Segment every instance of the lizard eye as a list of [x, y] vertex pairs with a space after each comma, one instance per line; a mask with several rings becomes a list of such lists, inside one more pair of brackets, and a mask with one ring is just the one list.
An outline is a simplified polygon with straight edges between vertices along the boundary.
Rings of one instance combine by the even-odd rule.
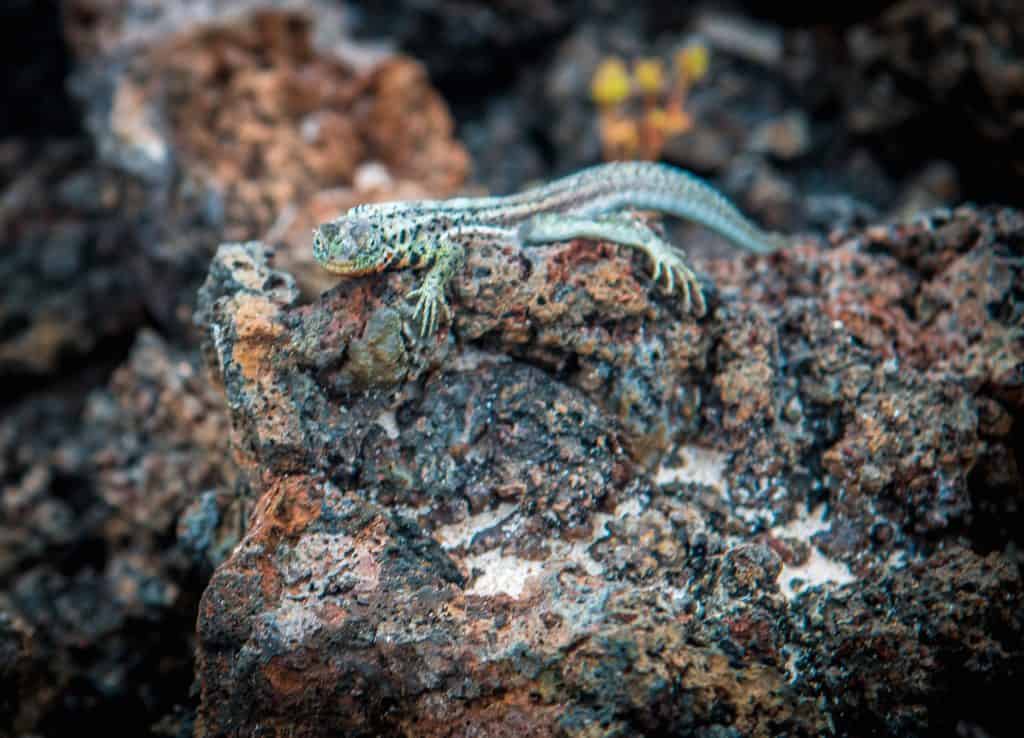
[[326, 243], [333, 241], [338, 236], [339, 229], [336, 223], [330, 222], [322, 223], [314, 232], [315, 236]]
[[356, 219], [351, 222], [349, 231], [351, 236], [359, 243], [363, 243], [372, 236], [372, 228], [369, 222], [363, 219]]

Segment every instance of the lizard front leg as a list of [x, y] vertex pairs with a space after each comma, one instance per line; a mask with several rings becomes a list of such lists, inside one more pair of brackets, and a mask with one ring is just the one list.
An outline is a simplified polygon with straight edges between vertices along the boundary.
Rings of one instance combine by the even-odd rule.
[[420, 320], [420, 335], [425, 338], [436, 330], [438, 322], [438, 312], [443, 313], [446, 319], [451, 320], [451, 312], [445, 296], [445, 291], [451, 279], [463, 265], [465, 257], [464, 247], [447, 237], [442, 237], [435, 246], [427, 250], [433, 252], [432, 264], [419, 287], [407, 293], [406, 299], [417, 297], [413, 318]]
[[652, 276], [656, 283], [664, 277], [664, 284], [670, 292], [678, 285], [683, 297], [684, 311], [694, 310], [699, 315], [706, 313], [706, 305], [700, 284], [696, 276], [687, 265], [679, 250], [662, 239], [647, 226], [629, 216], [620, 214], [601, 217], [589, 217], [548, 213], [535, 216], [524, 223], [519, 230], [519, 238], [524, 245], [564, 241], [580, 238], [608, 241], [640, 249], [652, 260]]

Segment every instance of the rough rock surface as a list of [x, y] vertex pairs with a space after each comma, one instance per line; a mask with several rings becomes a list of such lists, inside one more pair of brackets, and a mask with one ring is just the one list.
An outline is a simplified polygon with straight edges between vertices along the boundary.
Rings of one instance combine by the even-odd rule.
[[[838, 247], [816, 258], [798, 250], [778, 255], [773, 270], [742, 268], [738, 262], [716, 261], [712, 274], [723, 291], [737, 288], [774, 303], [790, 296], [818, 295], [820, 318], [839, 322], [851, 334], [850, 354], [837, 355], [812, 341], [799, 346], [798, 360], [810, 363], [811, 395], [798, 397], [792, 413], [805, 438], [830, 445], [820, 459], [843, 495], [832, 497], [835, 504], [876, 514], [896, 503], [902, 510], [897, 517], [923, 534], [974, 526], [999, 526], [1010, 532], [1020, 520], [1019, 440], [1024, 382], [1024, 315], [1021, 298], [1024, 219], [1017, 210], [963, 208], [926, 214], [909, 224], [872, 227], [849, 238], [837, 232]], [[776, 434], [776, 443], [792, 444], [801, 434]], [[847, 357], [858, 355], [872, 360], [847, 363]], [[749, 392], [765, 392], [751, 385]]]
[[[1020, 672], [1022, 484], [1021, 215], [1011, 210], [936, 212], [909, 224], [862, 229], [864, 223], [967, 197], [986, 202], [1018, 196], [1006, 177], [1019, 167], [1020, 9], [1010, 1], [902, 2], [874, 21], [872, 2], [783, 15], [778, 3], [743, 3], [758, 16], [724, 15], [711, 3], [529, 0], [361, 3], [363, 25], [419, 54], [424, 65], [348, 40], [356, 15], [334, 0], [14, 0], [0, 10], [4, 66], [0, 159], [0, 735], [191, 735], [203, 695], [199, 735], [220, 733], [705, 735], [790, 734], [1016, 736]], [[712, 49], [708, 78], [687, 99], [695, 128], [667, 145], [663, 156], [707, 175], [764, 223], [837, 229], [829, 252], [809, 244], [769, 259], [702, 262], [717, 286], [711, 316], [695, 324], [649, 287], [644, 260], [607, 245], [570, 244], [532, 252], [479, 251], [458, 286], [456, 333], [423, 343], [406, 332], [408, 274], [350, 283], [313, 302], [335, 280], [310, 263], [309, 228], [360, 201], [447, 195], [460, 188], [469, 162], [423, 69], [441, 73], [480, 181], [497, 194], [594, 162], [600, 148], [589, 78], [607, 54], [668, 59], [694, 33]], [[203, 305], [208, 364], [224, 383], [200, 370], [191, 307], [219, 242], [258, 238], [274, 247], [272, 270], [249, 248], [216, 262]], [[201, 617], [202, 670], [195, 672], [199, 596], [220, 565]], [[722, 247], [698, 229], [677, 237], [691, 252]], [[238, 556], [221, 563], [248, 528]]]
[[[469, 162], [452, 135], [453, 124], [444, 102], [430, 86], [422, 67], [410, 59], [381, 55], [360, 60], [338, 36], [318, 44], [317, 29], [331, 27], [324, 5], [292, 3], [281, 9], [207, 8], [208, 12], [143, 12], [146, 8], [82, 0], [69, 3], [67, 22], [79, 61], [72, 86], [83, 104], [96, 148], [79, 138], [34, 144], [16, 140], [0, 142], [0, 238], [6, 249], [0, 264], [0, 376], [36, 380], [57, 375], [85, 357], [106, 353], [122, 360], [133, 335], [148, 318], [179, 334], [190, 330], [193, 299], [217, 244], [224, 239], [260, 237], [280, 246], [311, 295], [328, 285], [313, 266], [307, 238], [314, 225], [363, 200], [450, 195], [462, 184]], [[0, 397], [15, 393], [13, 386], [0, 389]]]
[[109, 387], [91, 393], [80, 409], [57, 394], [19, 405], [0, 422], [0, 682], [16, 673], [19, 690], [0, 699], [0, 732], [13, 725], [19, 735], [41, 731], [47, 734], [66, 733], [72, 725], [85, 730], [107, 730], [114, 719], [124, 731], [140, 735], [184, 700], [192, 677], [193, 624], [198, 600], [198, 585], [239, 539], [248, 504], [244, 488], [236, 484], [222, 395], [199, 370], [197, 356], [175, 351], [150, 332], [141, 334], [127, 364], [113, 374]]
[[45, 691], [40, 677], [42, 670], [37, 660], [30, 630], [24, 622], [0, 609], [0, 735], [7, 735], [10, 728], [23, 733], [36, 723], [37, 716], [25, 705], [40, 703], [39, 699], [29, 700], [30, 693]]
[[950, 547], [863, 587], [810, 595], [803, 606], [806, 616], [795, 635], [802, 643], [796, 667], [806, 671], [806, 680], [818, 684], [844, 733], [855, 735], [893, 735], [942, 734], [955, 725], [964, 733], [973, 721], [990, 735], [1013, 735], [1012, 703], [1020, 678], [1021, 660], [1020, 571], [999, 554], [981, 557], [963, 548]]
[[[890, 158], [913, 156], [923, 150], [948, 150], [971, 180], [970, 185], [991, 198], [1009, 198], [1012, 205], [1020, 204], [1020, 194], [1005, 189], [1006, 184], [1024, 175], [1024, 123], [1019, 111], [1024, 92], [1024, 6], [1011, 0], [900, 0], [876, 16], [850, 29], [847, 39], [847, 62], [836, 67], [844, 82], [835, 86], [844, 98], [846, 124], [856, 133], [877, 136], [882, 146], [890, 147]], [[943, 120], [941, 128], [933, 125], [937, 117]]]
[[220, 240], [259, 238], [285, 249], [299, 274], [318, 276], [309, 266], [308, 234], [314, 225], [342, 208], [373, 198], [447, 196], [461, 185], [469, 165], [464, 149], [452, 138], [453, 124], [445, 104], [429, 84], [423, 67], [413, 60], [363, 48], [344, 37], [344, 18], [335, 5], [319, 0], [260, 0], [154, 3], [146, 1], [71, 0], [67, 13], [67, 33], [79, 61], [70, 85], [85, 109], [85, 120], [103, 162], [145, 184], [149, 194], [138, 246], [145, 258], [142, 280], [153, 285], [147, 305], [154, 315], [180, 327], [190, 324], [192, 297]]
[[430, 87], [421, 66], [411, 60], [359, 47], [343, 36], [343, 16], [329, 3], [319, 1], [185, 2], [152, 6], [143, 0], [130, 4], [73, 0], [68, 32], [82, 61], [74, 83], [89, 107], [87, 117], [102, 152], [129, 170], [162, 183], [175, 171], [195, 188], [211, 190], [228, 238], [262, 235], [286, 213], [322, 190], [352, 186], [360, 165], [371, 161], [383, 166], [393, 180], [414, 182], [424, 190], [442, 195], [461, 185], [468, 162], [460, 146], [451, 138], [452, 122], [443, 101]]
[[[0, 377], [41, 378], [55, 374], [69, 363], [93, 352], [102, 343], [125, 339], [143, 320], [144, 299], [135, 288], [131, 267], [137, 253], [130, 219], [114, 220], [109, 216], [117, 207], [131, 211], [132, 195], [109, 170], [96, 165], [82, 144], [70, 141], [33, 145], [10, 141], [0, 144], [0, 237], [4, 251], [0, 264]], [[11, 385], [0, 390], [0, 397], [9, 397], [16, 388]]]
[[5, 82], [2, 94], [4, 104], [0, 108], [0, 138], [21, 137], [38, 140], [44, 137], [73, 135], [78, 129], [77, 114], [63, 85], [69, 66], [67, 45], [62, 37], [61, 2], [57, 0], [40, 0], [28, 2], [7, 2], [0, 6], [0, 65], [5, 71]]
[[[418, 63], [386, 53], [369, 53], [345, 40], [336, 2], [70, 0], [61, 7], [75, 68], [69, 83], [85, 117], [72, 140], [0, 141], [0, 280], [0, 554], [0, 735], [66, 735], [72, 731], [107, 733], [113, 724], [131, 735], [191, 733], [196, 609], [209, 575], [246, 528], [251, 501], [246, 478], [237, 476], [229, 445], [223, 393], [199, 368], [191, 306], [217, 244], [225, 238], [264, 237], [312, 295], [325, 285], [323, 272], [312, 269], [308, 243], [311, 226], [358, 202], [375, 198], [443, 196], [460, 186], [469, 161], [453, 137], [451, 117]], [[36, 89], [51, 114], [65, 110], [50, 90]], [[20, 82], [48, 65], [18, 70]]]
[[642, 255], [606, 244], [577, 242], [523, 250], [496, 247], [475, 249], [454, 288], [455, 323], [428, 340], [417, 338], [403, 294], [419, 277], [409, 271], [346, 281], [316, 301], [304, 302], [290, 274], [274, 269], [260, 243], [222, 245], [199, 298], [208, 358], [223, 378], [240, 466], [260, 497], [244, 541], [216, 573], [202, 600], [199, 623], [200, 735], [216, 736], [264, 730], [304, 735], [717, 735], [920, 734], [973, 725], [997, 733], [1011, 723], [1013, 706], [1001, 701], [1024, 663], [1024, 594], [1016, 559], [1001, 552], [1020, 530], [998, 528], [995, 519], [1021, 507], [1022, 487], [1012, 430], [1020, 427], [1023, 356], [1019, 292], [1024, 221], [1018, 212], [963, 209], [909, 226], [848, 234], [834, 249], [806, 243], [778, 255], [701, 263], [714, 280], [708, 318], [696, 321], [650, 283]]

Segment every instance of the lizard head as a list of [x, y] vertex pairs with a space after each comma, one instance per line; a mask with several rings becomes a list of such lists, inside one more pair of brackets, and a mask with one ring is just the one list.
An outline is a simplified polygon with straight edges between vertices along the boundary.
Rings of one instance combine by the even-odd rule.
[[379, 271], [384, 267], [378, 255], [380, 250], [377, 236], [371, 222], [364, 218], [347, 215], [338, 219], [321, 224], [314, 230], [313, 241], [313, 256], [324, 268], [333, 273], [348, 276], [357, 276]]

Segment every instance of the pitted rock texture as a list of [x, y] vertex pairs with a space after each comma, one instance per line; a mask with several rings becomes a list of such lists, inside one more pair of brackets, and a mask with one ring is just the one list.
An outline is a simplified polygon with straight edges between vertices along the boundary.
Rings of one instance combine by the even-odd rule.
[[[53, 376], [73, 362], [94, 353], [101, 344], [122, 340], [143, 321], [144, 298], [135, 289], [132, 271], [137, 259], [137, 244], [130, 215], [138, 199], [109, 169], [97, 165], [82, 142], [67, 140], [33, 146], [9, 140], [0, 145], [0, 238], [4, 251], [0, 264], [0, 378], [18, 376], [38, 379]], [[3, 398], [16, 394], [11, 386], [0, 389]], [[121, 220], [110, 217], [116, 210], [126, 215]]]
[[423, 66], [409, 58], [359, 46], [344, 35], [347, 26], [337, 4], [320, 0], [181, 0], [176, 2], [71, 0], [66, 11], [66, 32], [78, 60], [69, 85], [83, 106], [85, 122], [102, 162], [144, 187], [147, 197], [137, 228], [137, 257], [150, 313], [185, 332], [190, 324], [193, 295], [220, 240], [261, 238], [277, 246], [310, 295], [327, 287], [308, 250], [309, 231], [319, 222], [365, 200], [452, 195], [462, 184], [470, 165], [466, 153], [453, 136], [454, 125], [445, 103], [431, 86]]
[[807, 672], [809, 679], [821, 680], [822, 690], [851, 735], [881, 734], [910, 735], [923, 733], [928, 725], [938, 734], [940, 726], [968, 721], [959, 690], [966, 689], [974, 704], [973, 717], [993, 735], [1013, 735], [1008, 703], [1014, 699], [1021, 666], [1020, 570], [998, 553], [983, 558], [954, 545], [881, 580], [836, 592], [815, 592], [809, 596], [799, 638], [812, 647], [796, 649], [796, 669]]
[[[1017, 534], [993, 522], [1020, 504], [1022, 488], [1011, 431], [1021, 420], [1012, 389], [1021, 365], [1020, 316], [1006, 296], [1019, 282], [1020, 215], [964, 209], [903, 230], [871, 231], [832, 249], [808, 243], [774, 256], [700, 263], [715, 279], [708, 316], [698, 322], [650, 283], [642, 255], [607, 244], [577, 242], [527, 249], [475, 248], [453, 286], [453, 324], [422, 340], [403, 295], [421, 276], [408, 270], [347, 281], [310, 303], [259, 242], [222, 245], [201, 294], [199, 321], [206, 331], [205, 357], [224, 380], [238, 462], [261, 496], [243, 543], [217, 571], [202, 600], [199, 622], [200, 735], [219, 736], [265, 730], [303, 735], [719, 735], [918, 734], [972, 724], [997, 733], [1011, 721], [1011, 708], [985, 696], [1007, 693], [1024, 662], [1021, 579], [1015, 557], [1000, 552]], [[968, 342], [1003, 333], [1005, 354], [996, 363], [963, 362], [935, 347], [931, 315], [968, 310], [980, 321]], [[986, 302], [932, 298], [932, 313], [919, 306], [952, 281], [959, 295], [986, 294]], [[980, 262], [997, 264], [996, 274], [960, 266]], [[968, 365], [990, 379], [970, 381]]]
[[[141, 332], [127, 363], [116, 371], [108, 384], [73, 402], [62, 393], [34, 397], [6, 411], [0, 424], [0, 686], [0, 735], [63, 734], [73, 726], [89, 732], [109, 730], [113, 719], [124, 732], [142, 735], [160, 719], [189, 720], [183, 713], [193, 669], [194, 623], [200, 585], [239, 539], [249, 503], [244, 482], [238, 478], [227, 443], [228, 430], [222, 395], [198, 366], [198, 356], [172, 348], [153, 333]], [[18, 687], [13, 693], [5, 687], [13, 679]]]
[[[982, 191], [986, 180], [1003, 187], [1024, 173], [1024, 156], [1020, 154], [1024, 136], [1024, 122], [1016, 112], [1024, 90], [1024, 8], [1011, 0], [899, 0], [884, 11], [849, 30], [846, 41], [848, 59], [838, 69], [845, 83], [836, 86], [844, 98], [846, 124], [853, 132], [876, 135], [892, 149], [897, 160], [909, 150], [933, 149], [936, 143], [948, 143], [953, 155]], [[1007, 193], [1014, 205], [1019, 205], [1019, 196]], [[938, 116], [944, 119], [939, 129], [933, 123]]]
[[[867, 521], [882, 513], [876, 532], [888, 543], [893, 532], [914, 530], [925, 537], [994, 526], [1005, 531], [998, 539], [1020, 526], [1021, 477], [1019, 441], [1024, 381], [1024, 312], [1020, 286], [1024, 281], [1024, 218], [1018, 211], [996, 208], [981, 210], [966, 207], [923, 214], [909, 224], [871, 227], [857, 234], [837, 234], [837, 247], [821, 254], [795, 249], [745, 269], [739, 262], [716, 261], [709, 270], [725, 295], [738, 292], [783, 305], [775, 324], [784, 342], [789, 320], [816, 328], [783, 354], [797, 394], [785, 386], [773, 395], [782, 408], [773, 442], [791, 457], [807, 443], [828, 446], [816, 460], [830, 475], [824, 479], [831, 503]], [[850, 335], [839, 347], [822, 343], [838, 324]], [[748, 383], [744, 391], [758, 392], [766, 404], [765, 388]], [[776, 342], [771, 332], [760, 339], [766, 350]]]
[[[221, 386], [198, 367], [191, 307], [217, 244], [224, 238], [263, 236], [273, 242], [311, 295], [331, 283], [313, 266], [307, 240], [312, 226], [363, 200], [447, 195], [461, 184], [469, 162], [452, 133], [452, 120], [419, 63], [387, 53], [368, 54], [345, 39], [338, 3], [283, 0], [224, 1], [72, 0], [60, 4], [74, 60], [69, 86], [84, 117], [69, 140], [0, 141], [0, 280], [0, 716], [0, 735], [65, 735], [69, 732], [188, 735], [196, 712], [192, 693], [197, 602], [214, 568], [238, 542], [250, 514], [249, 477], [235, 470]], [[63, 110], [52, 89], [34, 90], [52, 111]]]

